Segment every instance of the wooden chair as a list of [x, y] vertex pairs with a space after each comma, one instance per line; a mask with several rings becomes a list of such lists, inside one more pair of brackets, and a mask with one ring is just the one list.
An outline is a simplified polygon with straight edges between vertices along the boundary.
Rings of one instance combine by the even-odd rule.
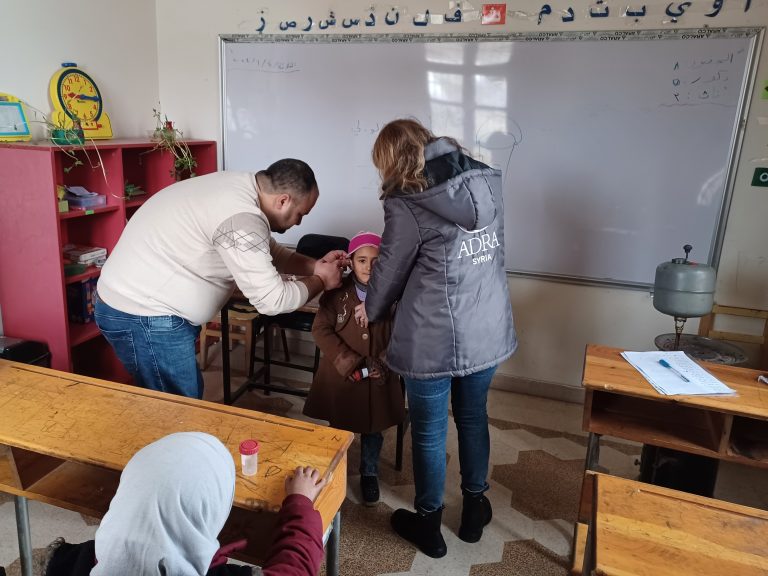
[[[229, 332], [230, 344], [236, 339], [243, 343], [245, 358], [245, 365], [250, 371], [252, 364], [252, 353], [255, 343], [255, 339], [258, 335], [258, 327], [254, 325], [259, 316], [254, 308], [253, 312], [229, 310]], [[209, 338], [215, 342], [221, 339], [220, 315], [217, 315], [214, 319], [202, 326], [200, 336], [200, 365], [202, 371], [208, 367], [208, 358]]]
[[[699, 335], [710, 338], [738, 342], [756, 344], [760, 347], [759, 368], [768, 368], [768, 310], [755, 309], [726, 306], [715, 304], [711, 313], [701, 318], [699, 326]], [[743, 334], [715, 329], [715, 319], [717, 315], [726, 316], [734, 316], [760, 319], [764, 322], [763, 335]]]

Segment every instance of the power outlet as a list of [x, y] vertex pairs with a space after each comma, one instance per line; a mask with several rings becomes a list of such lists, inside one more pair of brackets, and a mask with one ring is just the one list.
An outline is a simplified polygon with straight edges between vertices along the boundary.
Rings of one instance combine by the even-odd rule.
[[752, 186], [763, 187], [768, 187], [768, 168], [756, 168], [753, 177], [751, 184]]

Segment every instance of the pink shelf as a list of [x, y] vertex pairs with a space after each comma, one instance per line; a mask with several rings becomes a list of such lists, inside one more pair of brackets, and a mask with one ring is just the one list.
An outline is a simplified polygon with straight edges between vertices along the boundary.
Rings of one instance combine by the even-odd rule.
[[111, 206], [103, 206], [87, 210], [70, 210], [69, 212], [59, 213], [59, 220], [69, 219], [90, 216], [97, 214], [112, 212], [119, 210], [119, 206]]
[[[77, 276], [65, 277], [62, 264], [62, 247], [69, 243], [104, 247], [111, 254], [131, 214], [147, 199], [173, 182], [170, 172], [173, 165], [172, 156], [147, 139], [112, 139], [86, 143], [89, 161], [79, 147], [65, 147], [76, 152], [84, 163], [76, 167], [62, 149], [48, 142], [32, 143], [0, 143], [0, 235], [0, 300], [4, 331], [7, 335], [46, 343], [50, 349], [53, 368], [118, 381], [126, 381], [128, 376], [94, 323], [76, 324], [68, 321], [66, 286], [100, 275], [100, 270], [92, 267]], [[107, 196], [107, 205], [88, 211], [72, 210], [63, 214], [57, 211], [56, 185], [78, 185]], [[203, 175], [217, 170], [216, 142], [211, 141], [187, 140], [198, 163], [196, 174]], [[126, 180], [144, 189], [147, 195], [128, 201], [122, 200]], [[98, 159], [103, 166], [93, 166], [93, 159]]]
[[145, 197], [142, 197], [141, 199], [126, 201], [125, 202], [125, 207], [128, 208], [137, 208], [143, 204], [149, 198]]
[[65, 284], [71, 284], [76, 283], [91, 278], [100, 276], [100, 269], [93, 266], [89, 266], [86, 271], [80, 274], [72, 276], [65, 277]]
[[94, 321], [84, 324], [70, 323], [70, 346], [74, 347], [94, 338], [100, 335], [100, 331]]
[[[32, 142], [0, 142], [0, 147], [15, 148], [19, 148], [42, 151], [59, 152], [63, 150], [78, 150], [82, 148], [89, 150], [97, 149], [102, 150], [134, 148], [143, 148], [152, 149], [156, 147], [156, 143], [146, 138], [117, 138], [111, 139], [89, 141], [82, 145], [75, 146], [71, 145], [63, 146], [55, 145], [48, 141]], [[215, 146], [215, 142], [206, 140], [192, 139], [183, 140], [190, 146], [203, 145], [211, 145]]]

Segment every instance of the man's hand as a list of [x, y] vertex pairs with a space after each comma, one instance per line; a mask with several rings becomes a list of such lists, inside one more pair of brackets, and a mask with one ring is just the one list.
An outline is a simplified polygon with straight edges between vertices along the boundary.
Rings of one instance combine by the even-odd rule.
[[343, 267], [340, 267], [338, 263], [340, 260], [327, 261], [324, 259], [316, 261], [313, 274], [322, 280], [325, 290], [330, 290], [340, 286], [341, 282]]
[[342, 271], [350, 265], [350, 260], [348, 255], [344, 251], [340, 250], [333, 250], [320, 259], [320, 261], [327, 262], [333, 262], [342, 269]]

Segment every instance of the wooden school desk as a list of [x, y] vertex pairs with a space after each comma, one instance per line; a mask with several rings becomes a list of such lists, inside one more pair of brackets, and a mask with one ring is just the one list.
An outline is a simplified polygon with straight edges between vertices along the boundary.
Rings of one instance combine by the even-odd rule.
[[583, 574], [609, 576], [723, 576], [728, 575], [751, 576], [768, 574], [768, 512], [604, 474], [589, 474], [594, 496], [588, 524], [580, 526], [574, 572]]
[[[253, 563], [263, 560], [278, 510], [284, 496], [284, 478], [299, 465], [312, 465], [330, 480], [314, 503], [321, 515], [324, 531], [331, 528], [327, 548], [328, 574], [338, 574], [339, 509], [346, 495], [346, 451], [353, 438], [352, 433], [276, 416], [8, 361], [0, 361], [0, 491], [16, 495], [16, 510], [23, 569], [30, 566], [31, 551], [26, 499], [30, 498], [97, 517], [103, 516], [117, 488], [120, 473], [133, 454], [146, 445], [173, 432], [200, 431], [215, 435], [227, 446], [235, 460], [237, 472], [234, 506], [219, 540], [224, 543], [246, 536], [250, 545], [238, 558]], [[256, 477], [245, 478], [240, 473], [239, 442], [249, 437], [260, 441], [259, 467]]]
[[768, 386], [757, 381], [760, 371], [743, 368], [700, 362], [703, 367], [738, 393], [734, 396], [666, 396], [658, 393], [640, 373], [620, 356], [620, 349], [594, 345], [587, 345], [583, 379], [583, 385], [586, 391], [583, 422], [583, 430], [590, 432], [585, 468], [594, 470], [599, 458], [599, 439], [601, 435], [609, 435], [643, 443], [764, 468], [768, 468]]

